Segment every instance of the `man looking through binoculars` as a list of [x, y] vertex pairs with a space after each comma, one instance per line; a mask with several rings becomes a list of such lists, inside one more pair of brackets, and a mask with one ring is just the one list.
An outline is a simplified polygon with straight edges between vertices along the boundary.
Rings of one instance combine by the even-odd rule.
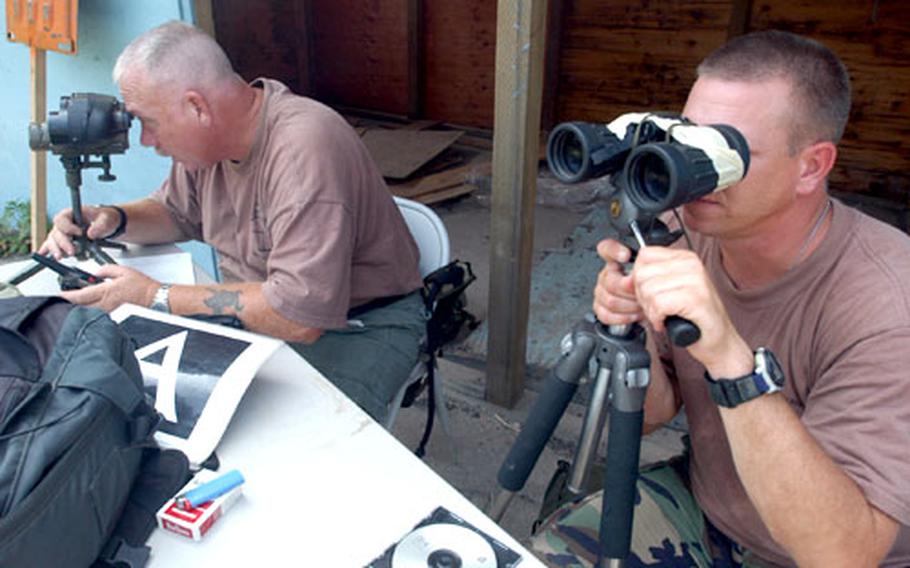
[[[594, 291], [594, 312], [604, 324], [647, 323], [654, 362], [645, 407], [645, 430], [654, 430], [685, 408], [691, 445], [688, 461], [641, 472], [631, 548], [643, 565], [694, 565], [910, 566], [910, 392], [910, 238], [830, 198], [826, 185], [851, 105], [847, 71], [834, 53], [815, 41], [783, 32], [760, 32], [736, 38], [702, 61], [682, 115], [697, 124], [729, 124], [742, 132], [752, 157], [747, 176], [734, 186], [682, 206], [682, 219], [693, 243], [690, 251], [682, 239], [672, 247], [648, 246], [639, 251], [630, 275], [621, 268], [631, 251], [615, 240], [602, 241], [597, 250], [606, 262]], [[598, 493], [553, 514], [533, 542], [539, 555], [554, 566], [591, 565], [595, 560], [601, 501]], [[662, 334], [668, 316], [681, 316], [698, 326], [702, 337], [688, 348], [672, 347]]]

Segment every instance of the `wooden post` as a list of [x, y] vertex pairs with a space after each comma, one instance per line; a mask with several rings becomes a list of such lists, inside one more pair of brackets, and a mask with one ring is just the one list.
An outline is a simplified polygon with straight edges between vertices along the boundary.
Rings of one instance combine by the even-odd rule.
[[[30, 234], [32, 251], [36, 251], [43, 243], [47, 235], [47, 160], [46, 151], [31, 151], [30, 156], [30, 204], [31, 230]], [[46, 51], [42, 48], [30, 47], [30, 121], [38, 123], [46, 122]]]
[[533, 218], [538, 168], [540, 120], [547, 0], [499, 0], [497, 12], [497, 40], [492, 193], [490, 287], [488, 314], [489, 329], [486, 396], [493, 403], [511, 407], [521, 395], [524, 385], [526, 347], [533, 237]]

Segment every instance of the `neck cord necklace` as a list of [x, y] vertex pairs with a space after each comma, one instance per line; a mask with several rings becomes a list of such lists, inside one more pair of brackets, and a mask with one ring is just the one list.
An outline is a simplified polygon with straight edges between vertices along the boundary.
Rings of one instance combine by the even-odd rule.
[[805, 254], [809, 246], [822, 226], [829, 210], [831, 207], [831, 201], [828, 197], [820, 214], [816, 220], [807, 237], [800, 247], [799, 251], [788, 270], [793, 268], [802, 261]]

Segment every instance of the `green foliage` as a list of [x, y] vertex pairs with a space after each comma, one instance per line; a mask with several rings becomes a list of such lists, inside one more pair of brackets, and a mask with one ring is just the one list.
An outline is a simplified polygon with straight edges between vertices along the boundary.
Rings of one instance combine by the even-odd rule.
[[23, 255], [28, 254], [31, 249], [30, 222], [30, 202], [21, 200], [11, 200], [6, 203], [0, 216], [0, 257]]

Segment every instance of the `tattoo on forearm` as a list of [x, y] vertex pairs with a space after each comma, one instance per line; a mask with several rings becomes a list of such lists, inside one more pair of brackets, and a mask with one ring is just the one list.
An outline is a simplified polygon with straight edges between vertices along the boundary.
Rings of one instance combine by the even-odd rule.
[[226, 313], [226, 309], [231, 308], [236, 313], [240, 313], [243, 308], [240, 302], [240, 291], [219, 290], [210, 288], [211, 296], [203, 302], [206, 306], [210, 308], [215, 315], [221, 315]]

